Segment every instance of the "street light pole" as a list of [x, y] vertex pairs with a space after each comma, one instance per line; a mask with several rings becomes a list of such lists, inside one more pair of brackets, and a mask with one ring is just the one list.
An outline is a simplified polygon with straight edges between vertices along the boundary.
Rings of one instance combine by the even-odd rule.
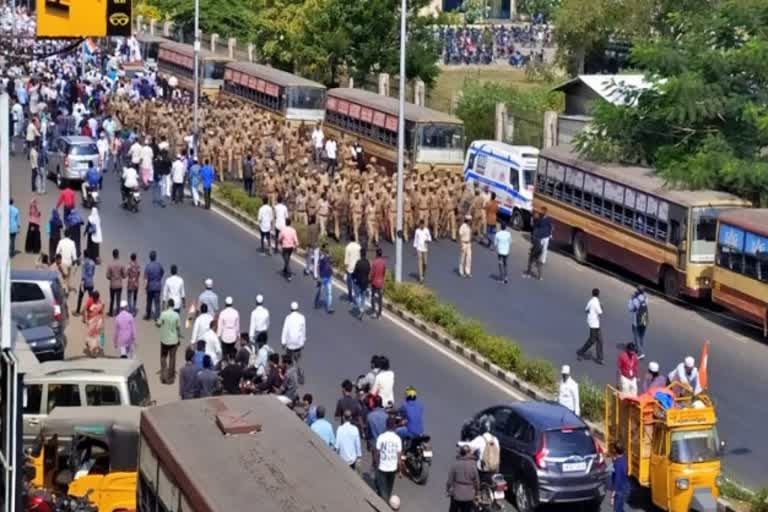
[[399, 95], [398, 138], [396, 201], [397, 205], [396, 212], [396, 243], [395, 266], [395, 282], [402, 282], [403, 253], [403, 201], [404, 161], [405, 128], [404, 124], [405, 106], [405, 86], [406, 80], [405, 73], [407, 0], [401, 0], [400, 47]]
[[194, 100], [193, 113], [193, 129], [192, 140], [193, 154], [194, 158], [199, 158], [198, 152], [199, 138], [199, 67], [200, 46], [201, 46], [199, 35], [199, 0], [195, 0], [194, 15], [194, 89], [193, 96]]

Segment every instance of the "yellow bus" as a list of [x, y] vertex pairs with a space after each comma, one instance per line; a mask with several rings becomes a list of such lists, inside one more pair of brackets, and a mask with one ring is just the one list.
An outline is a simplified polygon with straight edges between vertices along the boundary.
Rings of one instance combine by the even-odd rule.
[[708, 190], [687, 191], [669, 188], [652, 168], [596, 163], [580, 159], [570, 146], [558, 146], [542, 150], [539, 156], [534, 197], [534, 211], [540, 212], [546, 208], [554, 224], [554, 240], [568, 244], [572, 247], [574, 258], [583, 264], [591, 256], [609, 262], [658, 285], [670, 297], [686, 296], [693, 298], [709, 299], [715, 258], [717, 215], [725, 209], [750, 206], [749, 202], [731, 194]]
[[[177, 78], [179, 86], [188, 90], [194, 90], [194, 50], [192, 45], [174, 42], [164, 42], [159, 45], [158, 58], [158, 72], [168, 77], [173, 76]], [[226, 65], [233, 60], [205, 50], [200, 50], [199, 66], [200, 92], [212, 98], [218, 94], [223, 84]]]
[[142, 410], [140, 422], [137, 499], [137, 512], [206, 512], [281, 511], [385, 512], [390, 510], [357, 473], [349, 468], [328, 445], [286, 406], [273, 395], [230, 395], [209, 398], [179, 401]]
[[233, 62], [226, 65], [223, 92], [229, 95], [254, 103], [262, 109], [272, 113], [279, 119], [297, 123], [303, 122], [312, 124], [323, 121], [325, 112], [325, 98], [326, 88], [321, 84], [287, 72], [263, 65], [243, 62]]
[[714, 271], [712, 296], [714, 301], [762, 328], [764, 337], [768, 337], [768, 209], [741, 209], [722, 212], [718, 218], [718, 245]]
[[[367, 154], [375, 157], [388, 168], [394, 169], [397, 162], [399, 100], [360, 89], [348, 88], [337, 88], [327, 91], [325, 126], [337, 137], [344, 136], [347, 141], [359, 138]], [[464, 126], [461, 120], [448, 114], [410, 103], [405, 103], [405, 155], [413, 166], [420, 169], [427, 169], [431, 166], [462, 172], [464, 159]]]

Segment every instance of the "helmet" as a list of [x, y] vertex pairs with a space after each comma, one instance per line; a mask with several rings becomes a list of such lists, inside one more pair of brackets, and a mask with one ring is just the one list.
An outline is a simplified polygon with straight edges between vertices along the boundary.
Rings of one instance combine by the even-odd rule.
[[405, 390], [405, 396], [408, 398], [416, 398], [417, 394], [416, 388], [412, 386], [407, 386]]
[[480, 433], [490, 433], [493, 428], [494, 418], [490, 415], [483, 415], [479, 420]]

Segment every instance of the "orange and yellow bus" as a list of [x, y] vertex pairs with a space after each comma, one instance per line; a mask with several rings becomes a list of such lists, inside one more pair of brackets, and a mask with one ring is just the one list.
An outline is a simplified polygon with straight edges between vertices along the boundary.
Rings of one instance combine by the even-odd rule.
[[[157, 64], [159, 73], [168, 77], [173, 76], [177, 78], [179, 86], [188, 90], [194, 90], [194, 49], [192, 45], [174, 42], [162, 42], [159, 47]], [[199, 70], [200, 92], [212, 98], [218, 94], [223, 84], [225, 71], [225, 66], [233, 60], [202, 49], [199, 55]]]
[[768, 209], [739, 209], [722, 212], [718, 218], [718, 230], [717, 249], [713, 281], [712, 300], [762, 328], [764, 336], [768, 337]]
[[597, 163], [580, 159], [570, 146], [557, 146], [542, 150], [539, 156], [534, 197], [534, 210], [540, 212], [546, 207], [554, 225], [554, 239], [571, 245], [575, 259], [583, 264], [590, 256], [609, 262], [658, 285], [670, 297], [683, 296], [706, 299], [710, 296], [716, 251], [717, 217], [722, 210], [750, 206], [749, 202], [731, 194], [708, 190], [687, 191], [670, 188], [651, 168]]
[[287, 72], [259, 64], [243, 62], [233, 62], [226, 65], [223, 91], [227, 94], [255, 104], [261, 109], [271, 113], [279, 119], [294, 123], [306, 122], [311, 126], [324, 119], [326, 87], [321, 84]]
[[[326, 103], [326, 115], [325, 126], [336, 136], [345, 136], [346, 142], [359, 138], [367, 154], [392, 169], [396, 166], [397, 158], [399, 104], [398, 99], [360, 89], [348, 88], [336, 88], [328, 91]], [[410, 103], [405, 103], [405, 156], [416, 168], [427, 169], [431, 166], [458, 172], [463, 171], [464, 155], [464, 126], [461, 120], [448, 114]]]

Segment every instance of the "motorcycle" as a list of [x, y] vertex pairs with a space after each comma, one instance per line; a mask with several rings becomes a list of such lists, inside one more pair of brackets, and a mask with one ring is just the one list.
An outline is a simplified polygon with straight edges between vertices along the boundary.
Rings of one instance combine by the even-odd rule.
[[429, 443], [431, 437], [426, 435], [421, 435], [405, 439], [402, 457], [404, 464], [406, 474], [412, 481], [418, 485], [426, 485], [428, 478], [433, 456], [433, 452]]
[[490, 480], [481, 479], [479, 491], [475, 501], [475, 510], [478, 512], [503, 512], [505, 509], [505, 498], [508, 487], [508, 484], [502, 474], [495, 473], [491, 476]]
[[100, 201], [99, 196], [99, 190], [95, 187], [86, 187], [86, 194], [83, 198], [83, 208], [90, 208], [97, 207]]
[[139, 205], [141, 201], [141, 195], [139, 189], [135, 189], [126, 191], [126, 196], [122, 204], [125, 209], [132, 212], [137, 213], [139, 210]]

